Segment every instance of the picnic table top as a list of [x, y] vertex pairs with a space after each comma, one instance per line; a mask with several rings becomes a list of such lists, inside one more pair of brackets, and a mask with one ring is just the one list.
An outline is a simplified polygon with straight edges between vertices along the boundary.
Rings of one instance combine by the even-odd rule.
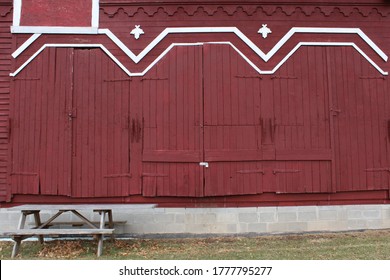
[[29, 211], [50, 210], [62, 211], [77, 210], [130, 210], [145, 209], [152, 208], [156, 207], [156, 204], [26, 204], [17, 206], [7, 208], [7, 211]]

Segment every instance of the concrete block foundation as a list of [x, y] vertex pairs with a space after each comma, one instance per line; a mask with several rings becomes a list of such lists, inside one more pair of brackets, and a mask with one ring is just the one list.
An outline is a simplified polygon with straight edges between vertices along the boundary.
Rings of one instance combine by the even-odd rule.
[[[116, 229], [117, 234], [135, 235], [162, 234], [172, 235], [177, 234], [183, 235], [206, 234], [246, 234], [250, 233], [261, 234], [336, 231], [375, 229], [385, 229], [390, 228], [390, 205], [344, 205], [342, 206], [308, 206], [229, 208], [161, 208], [138, 210], [131, 212], [122, 212], [118, 211], [113, 213], [115, 220], [127, 222], [118, 225]], [[19, 218], [19, 213], [0, 209], [0, 232], [16, 229]], [[60, 217], [62, 221], [77, 221], [77, 217], [66, 214]], [[99, 221], [99, 214], [85, 215], [95, 221]], [[42, 212], [43, 220], [51, 213]], [[27, 223], [33, 224], [30, 216]]]

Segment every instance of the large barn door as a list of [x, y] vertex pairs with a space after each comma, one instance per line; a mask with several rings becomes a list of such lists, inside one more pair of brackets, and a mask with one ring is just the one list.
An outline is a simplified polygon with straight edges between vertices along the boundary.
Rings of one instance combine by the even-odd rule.
[[270, 142], [271, 136], [265, 137], [266, 132], [261, 130], [262, 119], [260, 115], [261, 107], [261, 93], [259, 77], [247, 63], [228, 45], [206, 45], [187, 47], [175, 47], [162, 62], [143, 78], [144, 141], [143, 154], [143, 193], [147, 196], [216, 196], [261, 193], [263, 172], [261, 158], [274, 158], [275, 152]]
[[130, 182], [130, 135], [129, 100], [130, 82], [128, 77], [99, 49], [46, 48], [41, 55], [16, 77], [13, 83], [14, 89], [11, 123], [12, 161], [10, 173], [12, 192], [18, 194], [65, 195], [76, 197], [92, 197], [125, 196], [132, 194]]
[[142, 175], [143, 193], [146, 196], [203, 196], [203, 168], [198, 165], [203, 161], [203, 136], [202, 132], [203, 120], [202, 79], [202, 46], [174, 47], [163, 60], [142, 78], [143, 114], [143, 171]]
[[205, 170], [205, 196], [215, 196], [247, 194], [254, 194], [262, 192], [264, 172], [262, 158], [274, 158], [274, 152], [270, 144], [271, 136], [265, 130], [265, 126], [269, 125], [268, 120], [262, 114], [264, 103], [260, 77], [246, 61], [229, 45], [207, 44], [204, 49], [204, 160], [209, 165]]
[[[259, 76], [252, 68], [237, 52], [228, 45], [212, 45], [204, 45], [204, 135], [205, 161], [209, 166], [205, 171], [205, 195], [225, 195], [254, 194], [264, 192], [293, 193], [332, 192], [332, 152], [330, 112], [325, 53], [323, 49], [315, 48], [299, 50], [274, 76]], [[307, 68], [311, 62], [315, 70]]]
[[99, 49], [74, 49], [74, 58], [73, 106], [68, 115], [68, 121], [72, 123], [72, 195], [76, 197], [95, 197], [126, 196], [130, 194], [130, 128], [129, 105], [130, 79]]
[[[326, 56], [322, 48], [307, 48], [301, 50], [273, 76], [260, 76], [230, 45], [218, 44], [206, 44], [201, 47], [177, 47], [150, 73], [143, 78], [144, 141], [143, 154], [143, 193], [148, 196], [215, 196], [256, 194], [264, 192], [295, 193], [332, 192], [333, 143], [331, 118], [333, 110], [330, 104], [326, 63]], [[307, 67], [312, 62], [315, 71]]]
[[332, 131], [331, 126], [334, 109], [330, 103], [327, 72], [326, 49], [315, 47], [307, 47], [299, 50], [270, 78], [274, 116], [272, 123], [272, 128], [274, 132], [275, 160], [271, 168], [273, 176], [271, 183], [267, 185], [267, 191], [282, 193], [309, 193], [332, 192], [332, 162], [333, 154]]
[[389, 79], [382, 76], [358, 53], [348, 47], [328, 48], [329, 74], [332, 82], [330, 89], [334, 103], [333, 108], [335, 139], [335, 163], [337, 172], [335, 178], [335, 186], [338, 191], [390, 190], [390, 113], [389, 106], [390, 102], [389, 93]]
[[11, 159], [10, 176], [12, 193], [17, 194], [71, 195], [71, 125], [68, 119], [68, 113], [71, 108], [73, 49], [56, 49], [48, 48], [13, 80], [11, 119]]

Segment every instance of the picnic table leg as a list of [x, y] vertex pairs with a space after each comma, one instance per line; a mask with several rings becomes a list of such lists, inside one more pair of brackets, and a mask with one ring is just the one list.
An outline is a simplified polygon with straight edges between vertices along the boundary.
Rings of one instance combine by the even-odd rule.
[[114, 224], [113, 219], [112, 210], [107, 210], [108, 216], [109, 227], [110, 229], [114, 228]]
[[[102, 253], [103, 249], [103, 242], [104, 236], [103, 234], [99, 234], [98, 237], [98, 245], [97, 256], [100, 257]], [[100, 216], [101, 214], [100, 221], [100, 229], [104, 229], [105, 225], [105, 217], [106, 211], [99, 211]]]
[[[13, 258], [18, 254], [22, 239], [20, 236], [15, 236], [13, 237], [14, 243], [13, 249], [12, 251], [11, 258]], [[26, 218], [29, 213], [22, 211], [19, 221], [17, 229], [23, 229], [25, 225], [26, 219]]]
[[[113, 219], [112, 210], [107, 210], [108, 216], [108, 224], [110, 229], [113, 229], [114, 228], [114, 224]], [[112, 242], [115, 238], [115, 236], [113, 233], [111, 236], [111, 237]]]
[[[34, 215], [35, 225], [37, 228], [41, 226], [42, 225], [40, 217], [40, 211], [34, 211]], [[42, 244], [44, 243], [44, 239], [43, 235], [39, 235], [38, 238], [40, 243]]]
[[12, 251], [11, 258], [17, 257], [15, 256], [18, 254], [22, 238], [20, 237], [13, 237], [14, 243], [13, 249]]

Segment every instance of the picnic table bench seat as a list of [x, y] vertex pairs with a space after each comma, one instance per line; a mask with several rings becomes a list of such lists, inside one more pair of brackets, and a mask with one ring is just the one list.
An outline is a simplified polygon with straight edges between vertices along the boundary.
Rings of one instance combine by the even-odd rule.
[[85, 229], [21, 229], [13, 231], [5, 232], [4, 233], [5, 236], [28, 236], [43, 235], [47, 236], [56, 235], [87, 235], [108, 234], [113, 234], [114, 230], [114, 229], [105, 228], [103, 229], [97, 228], [99, 229], [92, 229], [89, 228]]

